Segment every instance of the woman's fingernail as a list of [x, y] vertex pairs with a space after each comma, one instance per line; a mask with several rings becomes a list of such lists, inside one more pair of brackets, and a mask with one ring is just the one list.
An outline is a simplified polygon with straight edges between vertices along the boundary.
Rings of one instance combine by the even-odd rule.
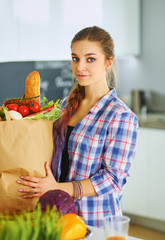
[[28, 198], [25, 196], [23, 196], [23, 198]]
[[19, 180], [15, 181], [18, 183], [21, 183], [21, 181]]
[[21, 179], [24, 179], [24, 176], [20, 176]]
[[18, 189], [19, 192], [23, 192], [23, 189]]
[[48, 167], [49, 165], [48, 161], [47, 163], [46, 163]]

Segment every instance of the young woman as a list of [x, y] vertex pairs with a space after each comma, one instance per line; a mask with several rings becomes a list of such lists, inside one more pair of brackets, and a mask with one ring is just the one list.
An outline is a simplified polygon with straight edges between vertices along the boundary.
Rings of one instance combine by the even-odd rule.
[[30, 186], [31, 190], [19, 189], [23, 194], [23, 198], [32, 198], [39, 197], [49, 190], [56, 189], [60, 189], [69, 193], [71, 197], [75, 198], [78, 214], [82, 216], [87, 224], [98, 227], [102, 227], [104, 217], [108, 215], [122, 215], [120, 202], [133, 158], [134, 158], [138, 126], [137, 119], [134, 113], [118, 98], [114, 85], [115, 78], [114, 53], [114, 46], [113, 41], [108, 32], [98, 27], [94, 26], [82, 30], [76, 34], [71, 43], [72, 69], [76, 81], [73, 89], [68, 97], [62, 100], [63, 115], [54, 125], [54, 152], [52, 162], [52, 172], [47, 163], [45, 164], [46, 174], [46, 178], [39, 178], [23, 176], [19, 183], [25, 186]]

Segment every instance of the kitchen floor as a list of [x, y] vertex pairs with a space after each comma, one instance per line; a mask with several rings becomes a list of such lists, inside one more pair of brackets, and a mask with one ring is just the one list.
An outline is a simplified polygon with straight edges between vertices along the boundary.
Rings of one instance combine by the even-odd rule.
[[154, 230], [136, 225], [130, 224], [129, 233], [130, 236], [132, 236], [146, 240], [165, 240], [165, 233], [161, 232], [158, 232]]

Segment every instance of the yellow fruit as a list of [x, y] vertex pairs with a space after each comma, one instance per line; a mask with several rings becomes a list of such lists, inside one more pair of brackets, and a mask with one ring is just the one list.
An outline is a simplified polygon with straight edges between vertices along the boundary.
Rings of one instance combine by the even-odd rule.
[[68, 213], [60, 217], [60, 221], [62, 226], [62, 232], [60, 238], [60, 240], [74, 240], [81, 239], [85, 237], [87, 232], [87, 228], [84, 221], [77, 215], [73, 213]]

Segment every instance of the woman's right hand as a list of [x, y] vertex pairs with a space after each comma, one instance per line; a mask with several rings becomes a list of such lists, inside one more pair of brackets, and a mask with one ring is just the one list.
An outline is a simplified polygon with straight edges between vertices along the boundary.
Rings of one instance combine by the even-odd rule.
[[36, 198], [40, 198], [43, 194], [50, 190], [57, 189], [59, 189], [58, 185], [60, 184], [56, 181], [50, 168], [48, 162], [46, 162], [45, 165], [46, 177], [40, 178], [33, 177], [27, 176], [20, 176], [20, 180], [15, 181], [20, 185], [28, 187], [27, 189], [21, 187], [21, 188], [17, 190], [22, 193], [23, 193], [23, 198], [28, 199]]

